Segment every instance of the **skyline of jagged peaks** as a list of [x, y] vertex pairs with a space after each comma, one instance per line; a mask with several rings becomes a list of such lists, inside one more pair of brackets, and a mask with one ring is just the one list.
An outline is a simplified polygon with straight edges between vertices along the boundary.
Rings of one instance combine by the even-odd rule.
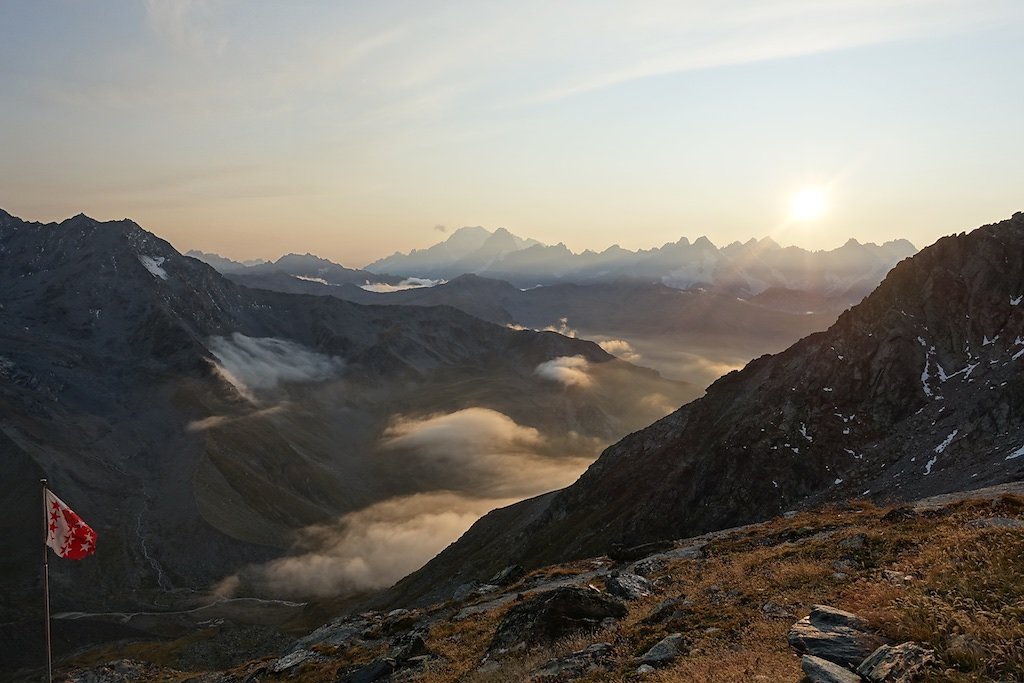
[[212, 263], [217, 262], [228, 268], [278, 262], [289, 257], [313, 257], [350, 268], [378, 270], [402, 257], [408, 257], [425, 253], [450, 256], [465, 255], [482, 247], [489, 242], [499, 251], [520, 251], [535, 247], [557, 251], [562, 254], [572, 256], [613, 255], [619, 253], [639, 254], [674, 247], [690, 247], [719, 250], [736, 250], [740, 248], [787, 249], [812, 253], [827, 252], [858, 246], [887, 248], [912, 254], [920, 248], [910, 240], [898, 235], [880, 242], [862, 241], [850, 236], [839, 245], [822, 248], [808, 248], [798, 244], [782, 243], [770, 236], [755, 237], [719, 244], [705, 233], [693, 238], [683, 235], [672, 241], [629, 249], [616, 243], [599, 250], [585, 246], [578, 250], [572, 250], [563, 242], [549, 244], [531, 237], [521, 237], [505, 227], [490, 229], [480, 226], [462, 226], [433, 244], [417, 248], [395, 249], [392, 253], [365, 264], [342, 264], [311, 250], [285, 253], [269, 258], [235, 259], [230, 252], [215, 252], [194, 248], [181, 251]]
[[242, 3], [113, 0], [95, 8], [29, 2], [0, 25], [1, 145], [17, 163], [0, 167], [1, 204], [23, 218], [50, 221], [81, 211], [104, 220], [127, 214], [176, 245], [248, 259], [309, 251], [350, 266], [364, 265], [400, 249], [429, 247], [439, 231], [466, 225], [501, 226], [577, 252], [619, 244], [634, 251], [704, 232], [720, 245], [767, 234], [780, 243], [820, 250], [850, 238], [878, 243], [902, 236], [921, 246], [966, 226], [989, 223], [1018, 209], [1023, 140], [1016, 115], [1024, 6], [1010, 0], [946, 0], [939, 13], [928, 0], [889, 3], [843, 0], [827, 3], [740, 0], [721, 7], [694, 0], [643, 5], [566, 0], [555, 13], [543, 3], [452, 7], [438, 0], [408, 5], [386, 0], [367, 6], [322, 1], [250, 8]]

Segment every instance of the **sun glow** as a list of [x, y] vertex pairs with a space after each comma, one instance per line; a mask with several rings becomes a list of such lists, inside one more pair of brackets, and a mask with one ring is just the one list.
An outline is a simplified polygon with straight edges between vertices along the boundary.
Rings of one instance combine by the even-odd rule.
[[796, 193], [791, 200], [790, 211], [790, 215], [792, 219], [800, 221], [809, 221], [818, 218], [824, 213], [826, 206], [826, 198], [824, 193], [821, 189], [815, 188], [805, 188]]

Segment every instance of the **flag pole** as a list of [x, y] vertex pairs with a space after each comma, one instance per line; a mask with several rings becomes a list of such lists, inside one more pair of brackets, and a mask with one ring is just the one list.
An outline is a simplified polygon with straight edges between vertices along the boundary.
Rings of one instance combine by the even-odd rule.
[[49, 590], [48, 589], [48, 554], [46, 541], [47, 541], [49, 529], [47, 523], [49, 512], [46, 503], [47, 479], [42, 477], [41, 481], [42, 489], [42, 504], [44, 513], [43, 518], [43, 529], [44, 533], [43, 538], [44, 542], [42, 546], [43, 554], [43, 565], [45, 616], [45, 632], [46, 648], [47, 670], [47, 683], [52, 683], [52, 669], [51, 646]]

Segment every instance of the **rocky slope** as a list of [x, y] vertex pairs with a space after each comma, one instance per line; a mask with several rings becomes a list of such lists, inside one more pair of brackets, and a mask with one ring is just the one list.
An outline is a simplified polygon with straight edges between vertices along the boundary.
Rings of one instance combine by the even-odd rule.
[[[752, 680], [797, 681], [806, 672], [808, 683], [911, 681], [1019, 680], [1024, 671], [1018, 643], [1023, 631], [1018, 617], [1024, 586], [1019, 567], [1024, 546], [1024, 484], [1018, 483], [924, 500], [891, 509], [860, 501], [783, 515], [765, 523], [724, 530], [635, 550], [629, 556], [599, 557], [527, 571], [512, 565], [483, 583], [465, 585], [451, 600], [415, 609], [364, 611], [332, 619], [255, 660], [239, 652], [246, 644], [230, 640], [215, 627], [159, 641], [124, 643], [88, 652], [59, 667], [73, 682], [186, 681], [208, 683], [303, 680], [312, 682], [419, 681], [426, 683], [518, 681], [549, 683], [576, 681], [707, 681], [745, 683]], [[217, 664], [227, 655], [236, 665]]]
[[562, 491], [491, 513], [420, 571], [399, 583], [387, 598], [400, 603], [445, 597], [460, 583], [487, 576], [512, 561], [528, 567], [603, 553], [616, 542], [631, 545], [686, 536], [762, 519], [799, 506], [854, 497], [893, 501], [1020, 479], [1024, 471], [1024, 213], [1008, 220], [944, 239], [898, 265], [866, 300], [840, 317], [826, 332], [813, 334], [780, 354], [763, 357], [715, 382], [705, 396], [607, 449], [576, 483]]
[[[512, 330], [476, 319], [450, 308], [366, 307], [326, 297], [303, 297], [240, 287], [128, 220], [102, 223], [81, 215], [56, 224], [27, 223], [0, 211], [0, 497], [11, 514], [5, 515], [0, 571], [5, 586], [0, 621], [34, 617], [38, 603], [37, 493], [39, 476], [47, 475], [56, 491], [99, 532], [98, 554], [82, 562], [51, 565], [54, 610], [130, 610], [143, 606], [181, 604], [203, 597], [211, 584], [246, 566], [281, 556], [291, 547], [297, 530], [401, 496], [429, 493], [509, 499], [536, 492], [532, 470], [564, 474], [595, 455], [599, 446], [656, 418], [661, 407], [643, 401], [653, 393], [676, 403], [694, 395], [693, 389], [614, 359], [595, 345], [554, 334]], [[476, 467], [435, 454], [445, 443], [416, 441], [412, 431], [437, 426], [431, 419], [448, 419], [434, 436], [482, 424], [506, 448]], [[464, 452], [472, 443], [471, 434], [455, 444]], [[509, 486], [508, 470], [521, 475]]]

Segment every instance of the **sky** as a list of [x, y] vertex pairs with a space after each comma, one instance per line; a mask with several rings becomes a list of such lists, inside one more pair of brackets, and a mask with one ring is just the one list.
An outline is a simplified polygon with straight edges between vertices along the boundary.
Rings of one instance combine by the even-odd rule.
[[[645, 248], [705, 234], [718, 245], [759, 236], [812, 249], [835, 248], [851, 237], [876, 242], [902, 237], [919, 245], [1024, 211], [1024, 4], [1018, 0], [749, 0], [444, 2], [432, 0], [370, 2], [227, 0], [13, 0], [0, 8], [0, 208], [28, 220], [55, 221], [82, 212], [99, 219], [131, 218], [184, 251], [195, 248], [244, 259], [312, 252], [355, 268], [392, 253], [432, 245], [462, 225], [482, 225], [574, 249]], [[812, 216], [794, 217], [791, 200], [809, 189], [823, 207]]]

